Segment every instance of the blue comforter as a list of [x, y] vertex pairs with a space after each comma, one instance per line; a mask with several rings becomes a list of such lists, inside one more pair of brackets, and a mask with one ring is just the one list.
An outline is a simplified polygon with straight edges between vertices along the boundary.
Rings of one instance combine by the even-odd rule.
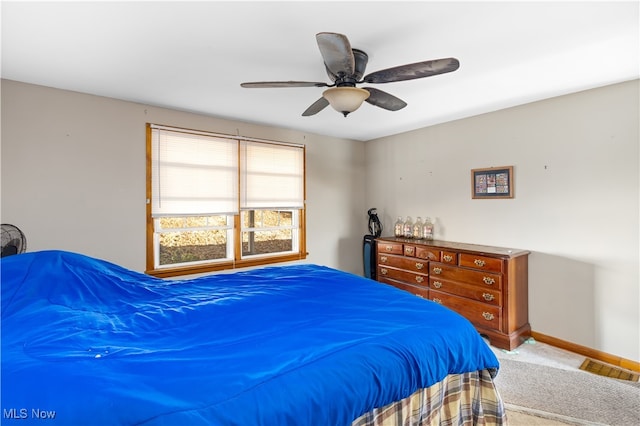
[[443, 379], [447, 374], [499, 367], [496, 357], [467, 320], [444, 307], [374, 281], [321, 266], [311, 265], [275, 267], [176, 281], [153, 278], [104, 261], [63, 251], [43, 251], [2, 258], [1, 397], [3, 424], [23, 424], [49, 418], [47, 424], [74, 425], [166, 424], [171, 425], [346, 425], [365, 412], [400, 399]]

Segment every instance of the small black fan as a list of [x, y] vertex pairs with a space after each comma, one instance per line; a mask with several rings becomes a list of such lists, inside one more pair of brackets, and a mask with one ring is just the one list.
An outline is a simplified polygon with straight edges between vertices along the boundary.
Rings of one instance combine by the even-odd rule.
[[1, 224], [1, 237], [0, 241], [1, 245], [1, 250], [0, 257], [4, 257], [12, 255], [24, 253], [26, 251], [27, 245], [26, 238], [23, 232], [15, 226], [10, 224]]

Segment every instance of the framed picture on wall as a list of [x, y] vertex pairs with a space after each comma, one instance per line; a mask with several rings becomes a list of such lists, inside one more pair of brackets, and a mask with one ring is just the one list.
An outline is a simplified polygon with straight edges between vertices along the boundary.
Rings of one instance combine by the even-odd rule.
[[472, 199], [489, 199], [514, 198], [513, 166], [504, 166], [502, 167], [480, 168], [471, 170]]

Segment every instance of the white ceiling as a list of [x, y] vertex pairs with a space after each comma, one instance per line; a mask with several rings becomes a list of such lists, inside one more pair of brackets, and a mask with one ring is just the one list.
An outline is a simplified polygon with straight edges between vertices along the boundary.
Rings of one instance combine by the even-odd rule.
[[[499, 2], [362, 1], [210, 2], [2, 2], [2, 78], [221, 117], [358, 140], [367, 140], [564, 94], [639, 78], [639, 1]], [[427, 78], [374, 86], [407, 101], [408, 107], [394, 113], [366, 104], [346, 118], [329, 107], [312, 117], [301, 117], [302, 112], [322, 95], [323, 88], [245, 89], [239, 83], [247, 81], [321, 81], [329, 83], [315, 37], [317, 32], [335, 32], [347, 35], [353, 47], [369, 53], [369, 63], [365, 74], [385, 68], [432, 59], [456, 57], [461, 67], [455, 72]]]

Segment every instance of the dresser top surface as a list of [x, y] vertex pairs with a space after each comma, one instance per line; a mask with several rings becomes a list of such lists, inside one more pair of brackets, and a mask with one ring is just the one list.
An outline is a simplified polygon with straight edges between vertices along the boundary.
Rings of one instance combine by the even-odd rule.
[[530, 252], [526, 250], [510, 248], [482, 245], [438, 240], [412, 239], [394, 237], [378, 237], [376, 241], [398, 243], [424, 246], [442, 249], [456, 250], [462, 252], [470, 252], [489, 255], [496, 255], [504, 257], [515, 257], [529, 254]]

